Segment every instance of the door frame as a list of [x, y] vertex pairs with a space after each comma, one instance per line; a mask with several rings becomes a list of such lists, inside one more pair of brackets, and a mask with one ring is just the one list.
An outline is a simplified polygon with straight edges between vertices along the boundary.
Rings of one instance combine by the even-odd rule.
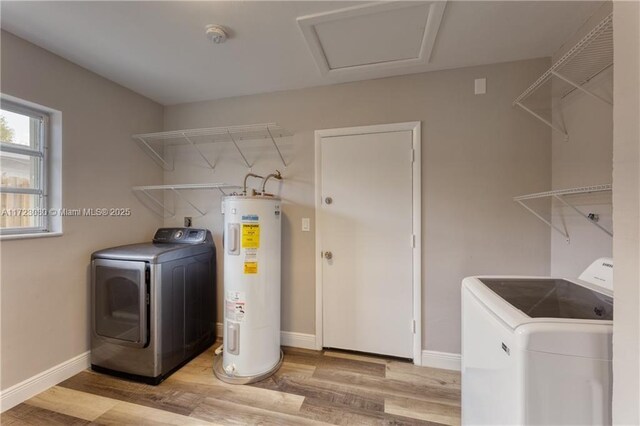
[[322, 230], [323, 226], [320, 213], [322, 195], [321, 178], [321, 138], [326, 137], [347, 136], [405, 131], [412, 131], [413, 162], [412, 179], [412, 222], [414, 243], [412, 260], [413, 266], [413, 319], [414, 323], [413, 338], [413, 363], [418, 366], [422, 365], [422, 296], [421, 217], [422, 213], [421, 204], [422, 200], [421, 183], [421, 121], [365, 126], [317, 130], [315, 132], [315, 212], [316, 218], [315, 247], [316, 251], [315, 304], [315, 345], [316, 349], [321, 350], [323, 346], [323, 323], [322, 248]]

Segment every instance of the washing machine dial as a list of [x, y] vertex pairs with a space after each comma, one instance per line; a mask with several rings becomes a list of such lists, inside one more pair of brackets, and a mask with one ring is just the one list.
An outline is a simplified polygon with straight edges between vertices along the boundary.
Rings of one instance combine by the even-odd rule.
[[184, 231], [180, 230], [179, 230], [174, 233], [174, 239], [176, 239], [177, 240], [182, 238], [184, 234]]

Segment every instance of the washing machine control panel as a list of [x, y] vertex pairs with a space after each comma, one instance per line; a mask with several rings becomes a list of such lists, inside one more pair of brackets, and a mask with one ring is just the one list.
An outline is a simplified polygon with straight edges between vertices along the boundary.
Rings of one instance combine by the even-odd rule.
[[154, 243], [176, 243], [195, 244], [205, 242], [207, 235], [207, 230], [194, 228], [161, 228], [157, 230], [153, 240]]

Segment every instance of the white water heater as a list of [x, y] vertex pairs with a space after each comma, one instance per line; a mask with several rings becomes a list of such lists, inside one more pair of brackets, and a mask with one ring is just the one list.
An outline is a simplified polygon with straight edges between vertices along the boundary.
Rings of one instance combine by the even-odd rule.
[[247, 383], [263, 379], [277, 370], [282, 361], [280, 345], [281, 244], [281, 222], [280, 199], [270, 196], [233, 195], [224, 197], [222, 208], [224, 218], [224, 321], [222, 362], [213, 367], [216, 375], [222, 380], [232, 383]]

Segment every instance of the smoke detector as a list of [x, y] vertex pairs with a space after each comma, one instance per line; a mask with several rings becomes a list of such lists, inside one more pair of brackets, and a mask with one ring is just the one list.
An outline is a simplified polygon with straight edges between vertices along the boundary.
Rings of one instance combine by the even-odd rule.
[[220, 44], [226, 41], [228, 36], [226, 30], [222, 26], [215, 24], [210, 24], [205, 27], [205, 34], [209, 40], [216, 44]]

